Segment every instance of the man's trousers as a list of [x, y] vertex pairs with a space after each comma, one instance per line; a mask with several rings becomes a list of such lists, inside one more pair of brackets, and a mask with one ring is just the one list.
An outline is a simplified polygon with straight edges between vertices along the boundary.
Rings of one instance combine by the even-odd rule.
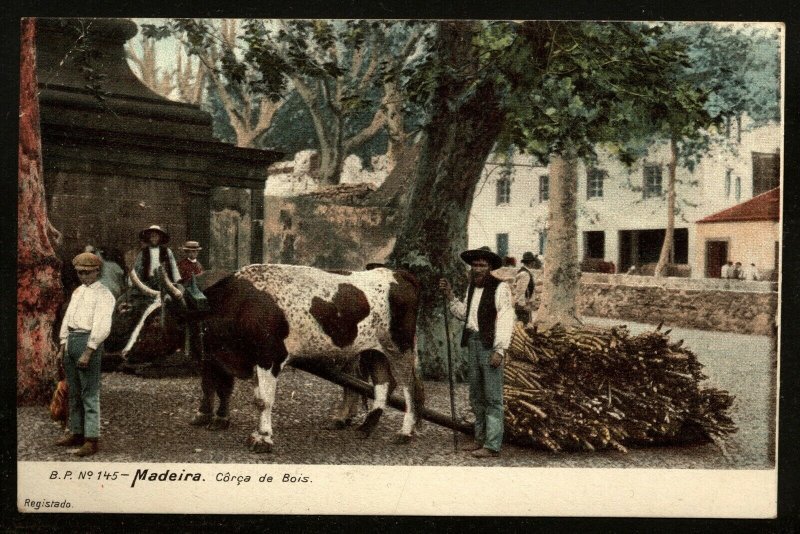
[[468, 367], [469, 395], [472, 408], [475, 415], [475, 442], [483, 444], [484, 448], [494, 451], [499, 451], [502, 443], [504, 426], [503, 390], [503, 379], [504, 367], [493, 368], [489, 362], [493, 350], [484, 349], [478, 333], [469, 332], [468, 339]]
[[100, 386], [102, 345], [95, 351], [86, 369], [82, 369], [77, 366], [78, 360], [86, 348], [89, 337], [89, 332], [69, 332], [64, 358], [64, 368], [69, 391], [69, 428], [71, 433], [83, 435], [87, 438], [98, 438], [100, 431]]

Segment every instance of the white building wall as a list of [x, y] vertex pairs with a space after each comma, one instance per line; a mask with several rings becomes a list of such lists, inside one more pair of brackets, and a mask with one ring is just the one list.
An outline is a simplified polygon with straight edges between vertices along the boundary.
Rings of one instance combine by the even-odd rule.
[[514, 159], [510, 176], [511, 184], [510, 203], [497, 205], [497, 180], [505, 170], [503, 165], [494, 162], [492, 156], [485, 167], [476, 190], [468, 225], [468, 248], [477, 248], [488, 245], [492, 250], [496, 250], [496, 234], [509, 233], [509, 255], [519, 260], [524, 252], [529, 250], [538, 254], [538, 232], [546, 227], [547, 210], [539, 204], [539, 174], [547, 174], [547, 169], [537, 165], [530, 156], [518, 156]]
[[[663, 143], [651, 148], [645, 158], [628, 167], [607, 152], [599, 151], [597, 166], [607, 172], [602, 198], [587, 198], [587, 171], [585, 163], [578, 164], [578, 252], [580, 260], [584, 253], [584, 231], [605, 231], [604, 259], [619, 265], [620, 257], [619, 231], [631, 230], [665, 229], [667, 217], [665, 196], [645, 199], [642, 192], [644, 164], [657, 164], [662, 166], [662, 190], [666, 190], [668, 176], [669, 144]], [[678, 213], [675, 223], [676, 228], [686, 228], [688, 235], [688, 263], [696, 256], [696, 233], [694, 221], [751, 198], [753, 189], [752, 152], [779, 153], [782, 145], [782, 128], [776, 123], [755, 129], [742, 132], [741, 143], [732, 142], [712, 149], [693, 170], [679, 166], [676, 172]], [[496, 234], [509, 233], [509, 255], [519, 259], [527, 249], [539, 254], [539, 233], [547, 227], [548, 201], [539, 201], [539, 176], [549, 173], [547, 168], [536, 164], [530, 156], [517, 155], [510, 166], [511, 194], [509, 204], [497, 205], [497, 180], [503, 176], [504, 165], [498, 157], [491, 156], [477, 188], [468, 228], [468, 241], [470, 248], [487, 246], [496, 251]], [[732, 181], [730, 193], [726, 195], [725, 178], [727, 169], [731, 170]], [[735, 179], [738, 175], [741, 180], [741, 193], [738, 199], [735, 193]], [[703, 273], [693, 271], [692, 277], [702, 277]]]

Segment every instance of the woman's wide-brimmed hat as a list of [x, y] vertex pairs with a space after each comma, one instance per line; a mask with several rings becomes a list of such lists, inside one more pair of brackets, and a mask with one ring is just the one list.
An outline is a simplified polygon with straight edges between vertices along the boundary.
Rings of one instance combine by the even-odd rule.
[[461, 259], [468, 264], [471, 264], [473, 260], [483, 259], [488, 262], [492, 270], [499, 269], [502, 265], [502, 258], [490, 250], [488, 246], [484, 246], [477, 249], [469, 250], [465, 251], [460, 254]]
[[169, 234], [158, 225], [151, 225], [151, 226], [141, 231], [139, 235], [139, 239], [143, 241], [147, 241], [149, 233], [154, 232], [158, 233], [162, 236], [161, 243], [166, 244], [170, 238]]
[[203, 249], [202, 248], [198, 241], [194, 241], [190, 240], [185, 242], [181, 249], [189, 251], [192, 250], [198, 251]]
[[532, 252], [529, 251], [524, 253], [521, 260], [523, 263], [530, 262], [536, 262], [537, 258]]

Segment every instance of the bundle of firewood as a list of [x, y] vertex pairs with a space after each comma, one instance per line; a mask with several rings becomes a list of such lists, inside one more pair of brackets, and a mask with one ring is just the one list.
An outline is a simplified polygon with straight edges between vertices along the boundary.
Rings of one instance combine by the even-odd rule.
[[517, 443], [546, 448], [552, 451], [614, 449], [625, 452], [627, 446], [659, 445], [716, 441], [737, 430], [727, 412], [735, 399], [725, 391], [700, 387], [700, 382], [707, 378], [701, 371], [703, 366], [691, 351], [682, 346], [683, 341], [670, 342], [669, 331], [662, 332], [660, 326], [654, 331], [631, 337], [625, 325], [607, 329], [587, 326], [566, 328], [558, 325], [545, 331], [526, 330], [517, 322], [505, 367], [505, 425], [508, 438]]

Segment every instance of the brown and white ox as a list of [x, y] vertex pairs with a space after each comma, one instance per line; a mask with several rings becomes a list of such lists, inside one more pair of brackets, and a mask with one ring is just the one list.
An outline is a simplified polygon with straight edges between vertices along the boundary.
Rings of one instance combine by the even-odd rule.
[[[415, 373], [415, 333], [419, 291], [418, 282], [411, 273], [382, 268], [361, 272], [330, 272], [303, 266], [267, 264], [246, 266], [233, 274], [216, 280], [202, 274], [197, 281], [207, 297], [210, 310], [200, 315], [192, 314], [182, 287], [173, 284], [163, 275], [165, 321], [158, 320], [161, 297], [134, 278], [134, 283], [151, 298], [146, 305], [151, 317], [132, 317], [133, 308], [121, 299], [115, 311], [110, 340], [113, 347], [131, 351], [139, 336], [153, 338], [151, 329], [164, 328], [159, 339], [175, 351], [184, 344], [183, 327], [188, 326], [193, 332], [192, 353], [202, 354], [201, 369], [203, 398], [193, 424], [218, 429], [228, 427], [228, 406], [235, 378], [250, 378], [255, 370], [261, 409], [259, 427], [247, 440], [254, 452], [269, 452], [273, 444], [272, 411], [275, 400], [277, 379], [284, 366], [298, 358], [340, 367], [357, 359], [368, 360], [373, 381], [375, 402], [359, 430], [369, 436], [386, 406], [389, 393], [395, 384], [400, 387], [406, 402], [406, 411], [398, 438], [404, 442], [411, 437], [417, 422], [416, 413], [423, 401], [422, 385]], [[214, 394], [219, 398], [219, 407], [212, 417]]]

